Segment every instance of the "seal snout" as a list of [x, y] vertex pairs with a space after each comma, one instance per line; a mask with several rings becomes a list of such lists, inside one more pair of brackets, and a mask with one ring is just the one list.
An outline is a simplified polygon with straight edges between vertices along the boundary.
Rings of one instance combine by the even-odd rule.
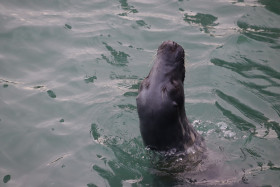
[[157, 54], [161, 57], [165, 57], [169, 59], [168, 62], [174, 63], [175, 62], [180, 62], [184, 63], [185, 54], [184, 49], [180, 45], [173, 41], [169, 41], [171, 40], [163, 42], [163, 43], [159, 46]]
[[184, 59], [184, 50], [180, 45], [173, 41], [169, 41], [171, 40], [167, 41], [166, 41], [161, 44], [158, 49], [158, 53], [173, 54], [171, 53], [175, 54], [176, 58], [181, 58], [183, 57]]
[[167, 49], [168, 50], [173, 52], [176, 51], [177, 48], [181, 46], [180, 45], [173, 41], [167, 41], [163, 42], [159, 48], [161, 50]]

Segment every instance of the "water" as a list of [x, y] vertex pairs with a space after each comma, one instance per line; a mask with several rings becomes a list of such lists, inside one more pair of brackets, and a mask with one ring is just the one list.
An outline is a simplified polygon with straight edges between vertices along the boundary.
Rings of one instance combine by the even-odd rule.
[[[280, 4], [278, 0], [224, 0], [132, 1], [72, 1], [68, 0], [38, 1], [29, 0], [21, 1], [13, 0], [7, 1], [1, 0], [0, 6], [0, 186], [143, 186], [147, 185], [160, 186], [192, 185], [195, 180], [200, 180], [205, 176], [198, 174], [187, 179], [188, 172], [179, 170], [164, 173], [154, 162], [150, 152], [144, 148], [140, 134], [135, 100], [139, 83], [149, 72], [157, 48], [164, 40], [174, 40], [184, 47], [187, 54], [185, 89], [185, 104], [188, 118], [205, 138], [209, 152], [203, 166], [206, 171], [216, 172], [215, 168], [206, 168], [209, 163], [216, 165], [222, 172], [218, 178], [208, 179], [199, 185], [215, 185], [222, 184], [239, 185], [244, 184], [264, 186], [279, 186], [280, 124]], [[183, 157], [176, 160], [168, 160], [163, 164], [179, 167], [186, 164]], [[226, 171], [233, 172], [230, 176]]]

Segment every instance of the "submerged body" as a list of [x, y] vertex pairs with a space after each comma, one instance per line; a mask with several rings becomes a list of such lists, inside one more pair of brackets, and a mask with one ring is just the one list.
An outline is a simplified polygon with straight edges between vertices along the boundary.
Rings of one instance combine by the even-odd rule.
[[136, 100], [137, 102], [137, 108], [140, 121], [140, 130], [145, 145], [151, 149], [161, 151], [167, 151], [171, 149], [176, 149], [176, 151], [184, 151], [191, 147], [198, 149], [203, 148], [203, 139], [197, 132], [188, 122], [185, 112], [184, 99], [184, 89], [183, 84], [185, 76], [185, 71], [184, 60], [185, 56], [184, 49], [176, 43], [172, 41], [167, 41], [162, 43], [158, 49], [154, 64], [148, 76], [143, 81], [140, 86], [138, 95]]

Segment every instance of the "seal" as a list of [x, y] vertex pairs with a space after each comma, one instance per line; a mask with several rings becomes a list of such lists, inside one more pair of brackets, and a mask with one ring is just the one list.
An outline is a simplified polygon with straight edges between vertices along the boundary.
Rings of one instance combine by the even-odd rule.
[[153, 66], [149, 74], [141, 83], [136, 100], [137, 104], [137, 109], [140, 122], [140, 131], [145, 146], [153, 150], [162, 151], [167, 151], [175, 148], [178, 151], [184, 151], [191, 147], [203, 147], [202, 143], [203, 139], [188, 121], [185, 111], [184, 96], [184, 85], [183, 85], [185, 77], [185, 53], [183, 48], [175, 42], [171, 41], [165, 41], [159, 46]]

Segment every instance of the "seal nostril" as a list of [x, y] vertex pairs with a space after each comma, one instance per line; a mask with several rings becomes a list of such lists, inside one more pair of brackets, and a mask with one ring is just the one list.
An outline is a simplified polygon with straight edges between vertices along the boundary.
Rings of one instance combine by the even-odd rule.
[[158, 51], [165, 50], [169, 51], [174, 52], [180, 47], [180, 45], [173, 41], [166, 41], [162, 43], [158, 49]]

